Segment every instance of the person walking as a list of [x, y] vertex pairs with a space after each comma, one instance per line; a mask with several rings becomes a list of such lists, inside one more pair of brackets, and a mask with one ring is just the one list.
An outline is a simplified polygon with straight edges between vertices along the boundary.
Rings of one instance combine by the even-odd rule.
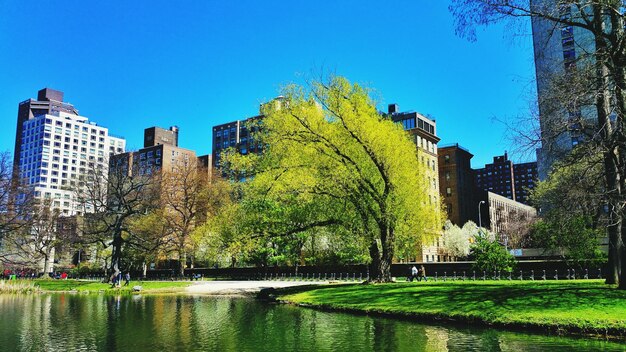
[[418, 269], [414, 266], [412, 266], [411, 271], [411, 275], [409, 281], [412, 282], [414, 278], [415, 279], [417, 280], [418, 278]]
[[128, 286], [130, 282], [130, 273], [128, 272], [126, 272], [125, 277], [125, 282], [124, 286]]
[[427, 277], [425, 271], [425, 267], [422, 265], [421, 264], [419, 271], [419, 276], [418, 281], [421, 281], [423, 279], [425, 281], [427, 281]]

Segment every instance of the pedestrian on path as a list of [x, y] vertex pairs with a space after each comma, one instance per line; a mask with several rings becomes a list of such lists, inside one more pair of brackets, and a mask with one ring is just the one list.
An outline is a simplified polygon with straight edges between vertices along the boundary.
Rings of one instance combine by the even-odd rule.
[[419, 274], [418, 281], [421, 281], [423, 279], [425, 281], [427, 281], [427, 275], [426, 277], [425, 267], [422, 265], [421, 265], [419, 270]]
[[417, 270], [416, 266], [412, 266], [411, 271], [411, 275], [409, 281], [412, 282], [415, 278], [417, 281], [418, 277], [418, 268]]

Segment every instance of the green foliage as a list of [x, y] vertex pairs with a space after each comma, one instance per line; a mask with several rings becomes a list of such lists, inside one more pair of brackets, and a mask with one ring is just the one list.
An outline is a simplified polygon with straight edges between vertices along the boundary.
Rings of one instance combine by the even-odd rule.
[[603, 195], [604, 182], [603, 173], [603, 163], [602, 156], [599, 152], [588, 156], [583, 149], [577, 148], [565, 159], [554, 164], [551, 172], [546, 180], [537, 182], [536, 186], [531, 191], [530, 199], [533, 205], [544, 213], [550, 212], [556, 217], [575, 218], [581, 216], [588, 216], [589, 224], [594, 227], [600, 227], [603, 223], [603, 210], [605, 202]]
[[[262, 131], [255, 136], [266, 148], [262, 155], [244, 156], [228, 153], [221, 157], [230, 175], [245, 176], [241, 204], [247, 225], [242, 227], [252, 236], [288, 236], [322, 228], [332, 231], [345, 231], [362, 239], [369, 246], [373, 261], [390, 264], [395, 252], [396, 242], [419, 244], [424, 239], [433, 237], [441, 226], [438, 200], [430, 198], [426, 166], [418, 162], [416, 147], [399, 125], [380, 115], [368, 94], [368, 90], [337, 76], [327, 83], [313, 82], [309, 91], [297, 86], [288, 86], [283, 92], [283, 97], [265, 105], [263, 109]], [[381, 275], [390, 280], [388, 264]]]
[[474, 267], [478, 270], [490, 273], [496, 271], [511, 272], [515, 266], [515, 259], [511, 254], [507, 252], [505, 248], [496, 241], [490, 239], [485, 235], [480, 235], [475, 237], [475, 241], [471, 247], [471, 255], [476, 262]]
[[328, 231], [320, 230], [310, 235], [304, 246], [305, 265], [344, 265], [368, 263], [370, 260], [367, 250], [367, 243], [361, 238], [353, 235], [349, 232], [339, 228], [334, 231]]
[[576, 263], [592, 261], [593, 262], [604, 262], [606, 258], [605, 254], [600, 250], [599, 245], [601, 239], [605, 235], [603, 230], [595, 229], [591, 226], [591, 220], [589, 216], [580, 215], [572, 218], [560, 216], [560, 212], [551, 212], [533, 226], [533, 239], [536, 246], [546, 249], [546, 253], [552, 253], [562, 255], [563, 257]]
[[532, 226], [531, 239], [533, 246], [546, 249], [547, 254], [559, 255], [574, 262], [590, 261], [605, 261], [605, 256], [599, 248], [600, 239], [606, 236], [606, 231], [605, 227], [607, 220], [603, 212], [605, 201], [603, 195], [603, 162], [602, 155], [598, 153], [591, 155], [582, 154], [581, 149], [574, 149], [567, 159], [555, 164], [547, 180], [539, 182], [531, 194], [531, 201], [543, 211], [542, 219]]

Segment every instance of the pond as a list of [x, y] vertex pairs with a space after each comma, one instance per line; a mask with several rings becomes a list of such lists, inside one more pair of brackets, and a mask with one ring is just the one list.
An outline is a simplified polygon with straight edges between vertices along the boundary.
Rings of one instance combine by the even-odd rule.
[[489, 329], [426, 324], [383, 318], [324, 312], [284, 305], [267, 304], [250, 298], [228, 297], [159, 295], [125, 295], [121, 296], [86, 294], [36, 294], [30, 295], [0, 295], [0, 351], [254, 351], [545, 351], [561, 351], [626, 350], [626, 344], [586, 339], [564, 338]]

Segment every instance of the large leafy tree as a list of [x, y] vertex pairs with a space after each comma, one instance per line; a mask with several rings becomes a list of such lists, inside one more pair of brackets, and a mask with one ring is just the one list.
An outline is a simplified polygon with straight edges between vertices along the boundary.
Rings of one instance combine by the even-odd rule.
[[[626, 247], [623, 243], [626, 239], [626, 206], [626, 199], [624, 193], [626, 178], [626, 130], [624, 120], [626, 112], [626, 39], [624, 27], [624, 0], [455, 0], [450, 8], [456, 19], [458, 32], [475, 40], [475, 25], [488, 25], [499, 21], [525, 17], [553, 22], [555, 30], [561, 27], [571, 27], [587, 33], [591, 38], [595, 51], [582, 63], [583, 70], [568, 69], [565, 75], [568, 82], [586, 82], [581, 86], [584, 90], [565, 95], [569, 103], [553, 101], [555, 110], [568, 111], [572, 106], [577, 107], [578, 101], [592, 100], [597, 120], [591, 131], [579, 125], [579, 121], [567, 121], [559, 127], [555, 126], [551, 129], [573, 130], [582, 133], [590, 132], [587, 143], [592, 145], [591, 152], [601, 149], [603, 163], [604, 191], [608, 212], [607, 230], [609, 239], [609, 271], [606, 283], [619, 283], [619, 289], [626, 289]], [[588, 80], [580, 79], [580, 71], [585, 75], [591, 73]]]
[[224, 159], [235, 175], [248, 177], [243, 190], [243, 205], [253, 212], [251, 233], [257, 236], [287, 236], [318, 228], [346, 228], [352, 236], [359, 236], [368, 242], [372, 277], [379, 281], [391, 281], [390, 267], [395, 254], [397, 241], [409, 239], [417, 245], [423, 240], [437, 234], [441, 228], [439, 200], [429, 197], [425, 166], [418, 162], [418, 150], [401, 127], [380, 114], [366, 89], [341, 77], [335, 77], [326, 82], [312, 82], [308, 89], [293, 85], [284, 88], [283, 97], [265, 105], [262, 133], [258, 137], [266, 147], [262, 155], [250, 158], [230, 156]]

